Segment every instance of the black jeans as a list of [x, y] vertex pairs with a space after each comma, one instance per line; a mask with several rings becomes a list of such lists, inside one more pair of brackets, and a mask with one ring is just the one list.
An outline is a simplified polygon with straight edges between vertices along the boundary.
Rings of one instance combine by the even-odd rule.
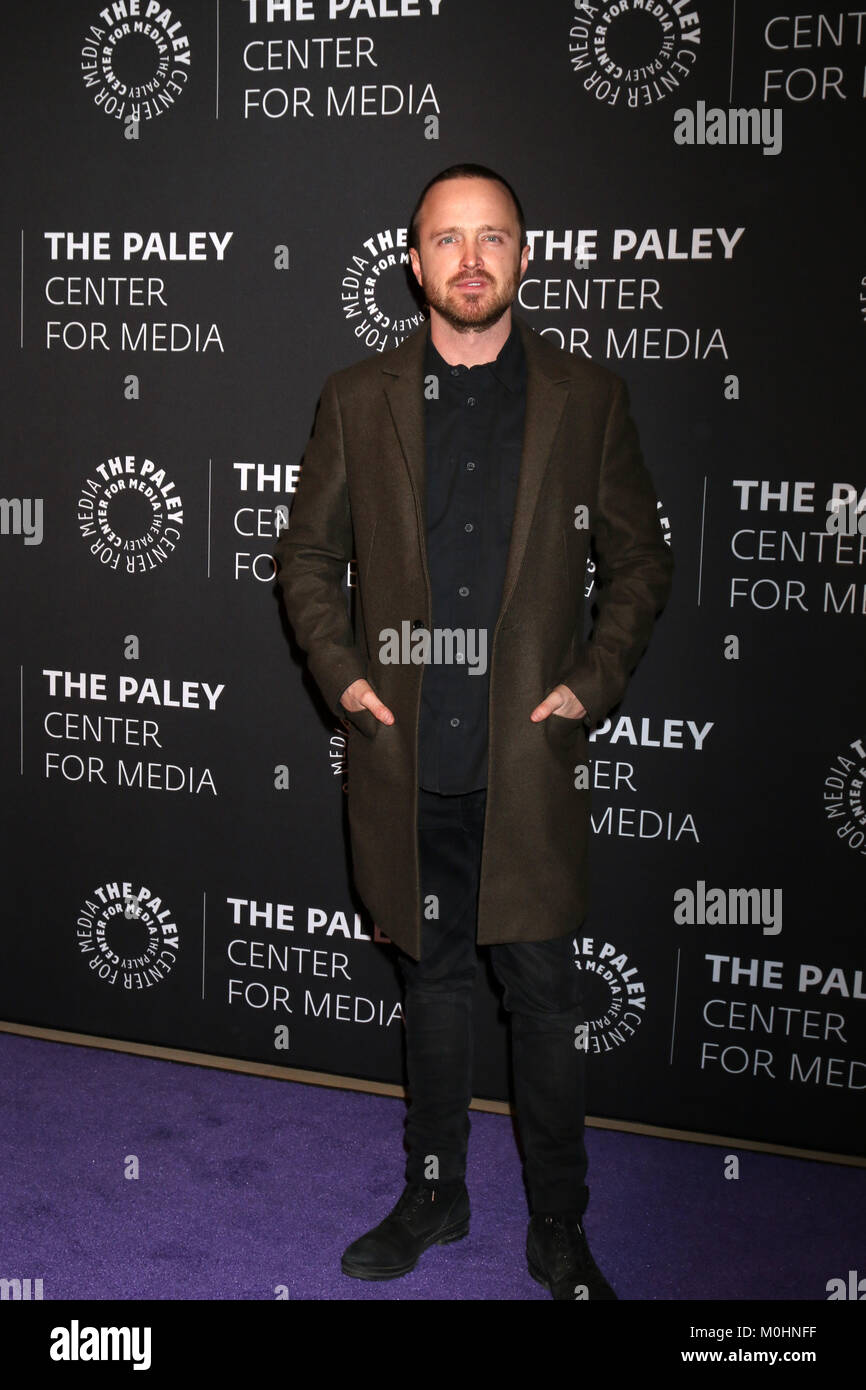
[[[419, 963], [400, 951], [399, 960], [404, 983], [409, 1104], [406, 1124], [407, 1182], [447, 1181], [464, 1177], [470, 1126], [468, 1108], [472, 1092], [473, 1042], [472, 1001], [477, 966], [476, 917], [486, 790], [448, 796], [419, 790], [418, 825], [422, 899], [422, 951]], [[550, 941], [489, 946], [491, 962], [510, 1016], [515, 1105], [525, 1157], [524, 1173], [532, 1213], [584, 1212], [590, 1195], [585, 1184], [587, 1160], [583, 1139], [585, 1099], [585, 1043], [575, 1030], [584, 1022], [579, 974], [574, 965], [573, 934]]]

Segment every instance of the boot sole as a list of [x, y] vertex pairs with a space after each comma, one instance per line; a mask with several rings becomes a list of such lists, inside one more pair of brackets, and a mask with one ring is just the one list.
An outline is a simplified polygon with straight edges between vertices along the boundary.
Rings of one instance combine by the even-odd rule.
[[384, 1281], [402, 1277], [413, 1270], [424, 1253], [434, 1245], [446, 1245], [457, 1241], [465, 1237], [469, 1230], [469, 1218], [446, 1229], [427, 1243], [412, 1262], [400, 1267], [382, 1267], [356, 1266], [346, 1261], [345, 1256], [341, 1260], [341, 1270], [347, 1276], [368, 1281]]

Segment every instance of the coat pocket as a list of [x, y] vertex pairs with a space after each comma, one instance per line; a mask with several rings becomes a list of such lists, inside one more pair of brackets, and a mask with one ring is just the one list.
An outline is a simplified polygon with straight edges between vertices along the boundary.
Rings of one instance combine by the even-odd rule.
[[547, 727], [546, 737], [552, 753], [558, 762], [568, 768], [573, 778], [577, 778], [579, 768], [583, 770], [583, 782], [575, 781], [575, 786], [580, 785], [586, 788], [589, 784], [589, 761], [587, 732], [582, 718], [569, 718], [552, 712], [544, 722]]
[[357, 711], [344, 710], [344, 718], [357, 730], [370, 740], [374, 739], [380, 727], [380, 722], [370, 710], [365, 708]]
[[571, 718], [552, 712], [545, 721], [549, 735], [554, 742], [563, 744], [569, 747], [577, 741], [577, 735], [582, 725], [582, 721], [580, 717]]

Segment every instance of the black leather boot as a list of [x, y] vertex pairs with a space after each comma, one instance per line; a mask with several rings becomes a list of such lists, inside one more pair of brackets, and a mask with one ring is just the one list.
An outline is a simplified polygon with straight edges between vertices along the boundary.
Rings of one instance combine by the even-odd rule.
[[527, 1238], [527, 1258], [530, 1275], [551, 1292], [553, 1298], [560, 1301], [605, 1300], [617, 1300], [617, 1296], [598, 1268], [590, 1252], [580, 1219], [577, 1215], [535, 1215], [531, 1216]]
[[412, 1270], [423, 1252], [434, 1244], [446, 1244], [464, 1237], [468, 1234], [470, 1210], [468, 1193], [464, 1181], [458, 1182], [407, 1184], [393, 1210], [374, 1228], [351, 1244], [342, 1255], [341, 1266], [344, 1275], [367, 1280], [385, 1280], [403, 1276]]

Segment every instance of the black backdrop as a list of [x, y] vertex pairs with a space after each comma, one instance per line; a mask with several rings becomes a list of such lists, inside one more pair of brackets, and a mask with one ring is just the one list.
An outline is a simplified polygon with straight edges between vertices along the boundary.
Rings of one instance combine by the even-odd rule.
[[[405, 272], [405, 222], [419, 188], [439, 167], [468, 158], [502, 170], [524, 202], [534, 252], [516, 311], [552, 340], [624, 375], [677, 565], [674, 595], [622, 706], [593, 738], [593, 900], [576, 962], [587, 984], [591, 1114], [858, 1155], [866, 1068], [861, 904], [866, 847], [863, 645], [866, 482], [859, 445], [866, 285], [861, 192], [866, 36], [862, 18], [835, 3], [796, 19], [765, 0], [660, 0], [579, 7], [570, 0], [296, 0], [180, 0], [173, 6], [46, 0], [6, 18], [4, 75], [2, 657], [5, 901], [0, 1016], [9, 1020], [397, 1083], [402, 1077], [402, 1032], [395, 964], [353, 890], [347, 858], [344, 731], [318, 699], [282, 627], [269, 556], [291, 500], [318, 393], [328, 372], [397, 343], [419, 320]], [[485, 972], [479, 974], [477, 1096], [507, 1097], [506, 1032]], [[766, 142], [712, 143], [733, 107], [766, 112]], [[772, 152], [772, 112], [781, 113], [781, 147]]]

